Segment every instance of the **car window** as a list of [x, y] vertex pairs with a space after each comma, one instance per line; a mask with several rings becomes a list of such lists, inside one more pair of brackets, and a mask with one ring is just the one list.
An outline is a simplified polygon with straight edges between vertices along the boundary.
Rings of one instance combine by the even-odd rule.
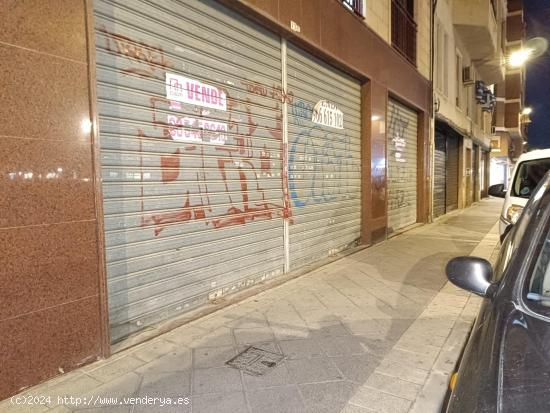
[[550, 170], [550, 158], [540, 159], [526, 161], [520, 163], [511, 188], [511, 195], [513, 196], [525, 198], [530, 198], [530, 197], [540, 181], [548, 170]]
[[529, 287], [529, 292], [527, 298], [534, 301], [538, 301], [542, 306], [550, 307], [550, 231], [546, 235], [535, 265]]
[[534, 205], [541, 205], [546, 207], [537, 209], [536, 230], [535, 228], [529, 236], [533, 239], [529, 245], [529, 251], [523, 258], [528, 266], [527, 274], [530, 276], [524, 286], [523, 296], [527, 299], [525, 303], [534, 310], [546, 316], [550, 316], [550, 208], [548, 208], [549, 201], [550, 171], [547, 177], [540, 185], [528, 203], [526, 208], [532, 209]]
[[502, 245], [497, 259], [495, 265], [493, 273], [492, 281], [495, 282], [501, 279], [502, 275], [508, 264], [512, 255], [512, 253], [515, 249], [518, 243], [513, 243], [513, 239], [510, 233], [505, 239]]
[[511, 259], [518, 247], [524, 235], [533, 214], [536, 209], [537, 203], [530, 202], [523, 211], [518, 221], [502, 243], [501, 249], [494, 268], [492, 280], [494, 282], [500, 280], [508, 265]]

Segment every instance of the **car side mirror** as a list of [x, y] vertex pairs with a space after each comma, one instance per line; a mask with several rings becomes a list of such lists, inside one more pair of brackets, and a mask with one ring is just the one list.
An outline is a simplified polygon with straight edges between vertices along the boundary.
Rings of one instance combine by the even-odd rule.
[[504, 184], [497, 184], [489, 186], [488, 190], [488, 194], [492, 196], [501, 198], [505, 198], [506, 194], [506, 190], [504, 188]]
[[451, 259], [446, 266], [446, 275], [450, 282], [459, 287], [480, 296], [489, 298], [493, 296], [497, 285], [490, 282], [493, 273], [492, 264], [483, 258], [468, 256], [463, 256]]

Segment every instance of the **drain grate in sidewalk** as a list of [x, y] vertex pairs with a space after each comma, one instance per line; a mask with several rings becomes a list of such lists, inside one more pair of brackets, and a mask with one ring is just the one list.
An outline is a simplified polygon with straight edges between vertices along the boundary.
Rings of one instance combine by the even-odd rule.
[[284, 359], [284, 355], [268, 351], [252, 346], [251, 346], [230, 360], [226, 362], [227, 365], [240, 370], [250, 375], [257, 376], [261, 376], [277, 367], [280, 362]]

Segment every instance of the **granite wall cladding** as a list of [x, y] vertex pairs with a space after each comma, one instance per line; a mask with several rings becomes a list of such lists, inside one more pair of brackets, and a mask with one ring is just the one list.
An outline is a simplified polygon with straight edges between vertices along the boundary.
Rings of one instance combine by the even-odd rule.
[[0, 172], [0, 344], [0, 400], [27, 387], [96, 359], [101, 355], [102, 345], [98, 228], [96, 218], [92, 142], [90, 130], [90, 95], [89, 91], [86, 22], [86, 4], [84, 0], [0, 0]]

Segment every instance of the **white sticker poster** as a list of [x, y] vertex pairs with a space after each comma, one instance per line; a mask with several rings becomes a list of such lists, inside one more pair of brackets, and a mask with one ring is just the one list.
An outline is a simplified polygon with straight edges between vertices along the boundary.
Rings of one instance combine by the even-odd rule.
[[312, 114], [312, 122], [322, 125], [338, 129], [343, 129], [343, 112], [334, 104], [326, 100], [319, 100], [313, 109]]
[[406, 140], [398, 134], [397, 133], [393, 139], [392, 139], [394, 146], [395, 150], [394, 151], [395, 160], [398, 162], [406, 162], [406, 160], [403, 156], [406, 145]]
[[167, 120], [172, 127], [170, 129], [170, 134], [173, 140], [178, 141], [194, 143], [201, 143], [219, 145], [224, 145], [227, 138], [227, 124], [225, 123], [213, 121], [207, 119], [197, 118], [187, 116], [181, 117], [172, 115], [168, 115]]
[[226, 93], [214, 86], [203, 83], [197, 80], [166, 72], [166, 98], [175, 101], [186, 103], [194, 105], [227, 111], [227, 100]]

